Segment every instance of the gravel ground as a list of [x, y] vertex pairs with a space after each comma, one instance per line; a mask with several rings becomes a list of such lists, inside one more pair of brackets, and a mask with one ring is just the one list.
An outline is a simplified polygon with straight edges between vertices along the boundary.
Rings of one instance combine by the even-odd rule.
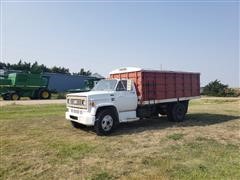
[[21, 105], [30, 105], [45, 104], [63, 104], [67, 101], [64, 99], [54, 99], [52, 100], [27, 100], [11, 101], [5, 101], [1, 100], [0, 102], [0, 106], [10, 105], [14, 104]]

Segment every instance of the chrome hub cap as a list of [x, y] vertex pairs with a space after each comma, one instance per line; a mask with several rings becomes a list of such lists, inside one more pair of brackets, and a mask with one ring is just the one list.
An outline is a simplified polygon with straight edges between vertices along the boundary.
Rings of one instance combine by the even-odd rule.
[[108, 131], [111, 130], [111, 129], [113, 125], [113, 119], [110, 115], [106, 115], [103, 119], [101, 123], [102, 128], [104, 131]]

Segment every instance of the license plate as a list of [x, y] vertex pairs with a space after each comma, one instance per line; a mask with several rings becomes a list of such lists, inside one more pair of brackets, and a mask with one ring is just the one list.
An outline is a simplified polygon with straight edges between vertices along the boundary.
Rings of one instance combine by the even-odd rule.
[[80, 114], [82, 114], [82, 111], [77, 109], [71, 109], [71, 113]]

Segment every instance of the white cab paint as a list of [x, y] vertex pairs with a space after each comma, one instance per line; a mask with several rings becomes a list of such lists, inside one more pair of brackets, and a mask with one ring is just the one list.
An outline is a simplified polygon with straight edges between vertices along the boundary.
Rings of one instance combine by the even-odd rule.
[[122, 68], [116, 69], [110, 72], [109, 74], [111, 75], [112, 74], [116, 74], [130, 72], [135, 72], [143, 70], [141, 69], [143, 68], [133, 67], [124, 67]]
[[[130, 80], [117, 80], [117, 84], [114, 90], [110, 91], [94, 91], [79, 93], [68, 94], [67, 97], [67, 104], [68, 112], [66, 112], [66, 119], [90, 126], [93, 126], [96, 119], [96, 113], [98, 109], [104, 107], [108, 106], [115, 107], [118, 113], [119, 118], [119, 122], [127, 122], [135, 120], [136, 120], [140, 119], [136, 117], [136, 111], [138, 103], [138, 98], [136, 92], [136, 90], [132, 81]], [[86, 99], [86, 107], [78, 106], [74, 104], [74, 105], [69, 104], [69, 102], [77, 102], [73, 100], [75, 100], [76, 99]], [[131, 88], [127, 87], [125, 87], [125, 90], [118, 91], [118, 84], [122, 81], [126, 81], [126, 85], [127, 84], [131, 83]], [[78, 111], [79, 107], [83, 107], [81, 108], [86, 110], [84, 111], [82, 110]], [[70, 101], [70, 99], [74, 99], [72, 100]]]

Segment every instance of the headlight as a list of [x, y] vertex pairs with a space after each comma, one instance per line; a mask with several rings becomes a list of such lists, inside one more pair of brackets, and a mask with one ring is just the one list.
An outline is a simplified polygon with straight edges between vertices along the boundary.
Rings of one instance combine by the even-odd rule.
[[71, 96], [67, 98], [67, 105], [78, 108], [87, 109], [87, 104], [88, 102], [86, 97], [76, 96], [71, 97]]
[[80, 100], [74, 99], [72, 103], [75, 105], [79, 105], [80, 103], [79, 104]]

